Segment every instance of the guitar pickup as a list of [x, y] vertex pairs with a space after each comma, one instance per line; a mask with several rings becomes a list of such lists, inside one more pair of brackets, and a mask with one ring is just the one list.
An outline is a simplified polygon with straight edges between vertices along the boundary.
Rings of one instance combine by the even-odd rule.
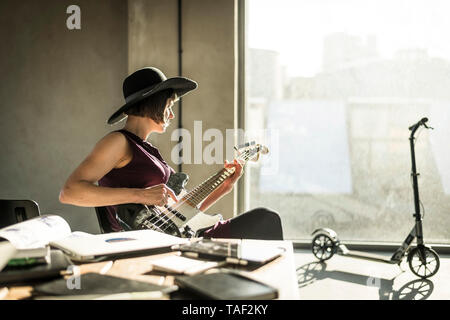
[[171, 207], [167, 205], [164, 205], [164, 206], [168, 211], [172, 213], [178, 218], [183, 221], [183, 222], [187, 220], [187, 218], [182, 214], [176, 210]]

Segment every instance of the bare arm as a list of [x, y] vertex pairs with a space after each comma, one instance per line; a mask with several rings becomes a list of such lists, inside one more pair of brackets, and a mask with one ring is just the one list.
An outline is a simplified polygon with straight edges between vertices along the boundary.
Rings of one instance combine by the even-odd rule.
[[164, 185], [160, 185], [145, 189], [131, 188], [112, 188], [97, 186], [95, 183], [111, 170], [120, 166], [127, 157], [128, 144], [125, 137], [119, 133], [110, 133], [98, 142], [92, 151], [69, 177], [62, 189], [59, 196], [60, 202], [79, 206], [90, 207], [112, 205], [127, 203], [140, 203], [152, 205], [166, 203], [168, 195], [176, 201], [176, 197], [170, 189]]
[[223, 185], [222, 185], [212, 192], [202, 203], [199, 209], [199, 210], [204, 212], [224, 196], [230, 192], [231, 192], [232, 188], [228, 190], [229, 189], [224, 188]]

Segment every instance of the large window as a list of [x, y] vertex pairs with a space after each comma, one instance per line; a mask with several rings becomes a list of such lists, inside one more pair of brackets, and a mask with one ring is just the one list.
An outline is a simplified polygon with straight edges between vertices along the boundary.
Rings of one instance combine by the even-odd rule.
[[408, 127], [425, 116], [434, 130], [421, 130], [415, 146], [419, 178], [419, 192], [424, 211], [424, 235], [427, 242], [450, 243], [450, 41], [450, 20], [447, 16], [450, 11], [450, 2], [434, 0], [344, 0], [340, 1], [318, 0], [248, 0], [246, 10], [246, 92], [245, 125], [247, 130], [264, 130], [272, 154], [246, 169], [246, 207], [267, 206], [281, 213], [286, 239], [310, 239], [311, 232], [317, 227], [329, 227], [337, 231], [342, 239], [364, 241], [402, 241], [413, 227], [414, 212]]

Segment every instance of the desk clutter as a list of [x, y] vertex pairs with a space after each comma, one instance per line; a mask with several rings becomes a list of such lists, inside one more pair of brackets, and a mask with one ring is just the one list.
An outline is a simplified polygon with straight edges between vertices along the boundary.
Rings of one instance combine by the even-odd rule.
[[284, 248], [264, 245], [248, 241], [244, 243], [241, 241], [236, 242], [234, 241], [229, 242], [225, 241], [206, 239], [200, 239], [200, 240], [178, 245], [174, 245], [172, 249], [181, 251], [185, 255], [195, 258], [203, 258], [220, 260], [224, 260], [228, 263], [233, 264], [237, 264], [245, 266], [260, 266], [269, 262], [280, 256], [285, 251]]
[[180, 288], [191, 292], [197, 294], [199, 298], [219, 300], [265, 300], [278, 298], [278, 290], [268, 285], [250, 278], [246, 277], [239, 273], [225, 271], [227, 272], [222, 272], [207, 274], [201, 274], [193, 276], [180, 276], [175, 278], [175, 284], [179, 286]]
[[[182, 290], [184, 296], [200, 299], [273, 299], [278, 297], [278, 289], [244, 275], [245, 271], [260, 267], [282, 255], [285, 249], [250, 241], [232, 240], [185, 239], [149, 230], [132, 231], [95, 235], [79, 232], [72, 232], [66, 221], [59, 216], [45, 215], [0, 229], [0, 291], [12, 286], [21, 285], [29, 285], [34, 286], [29, 299], [170, 299]], [[152, 272], [158, 272], [160, 276], [172, 279], [171, 284], [159, 284], [113, 275], [90, 272], [82, 274], [74, 274], [75, 265], [135, 257], [153, 256], [158, 257], [150, 260], [149, 267]]]
[[86, 273], [77, 278], [59, 279], [38, 285], [34, 287], [34, 293], [37, 299], [48, 299], [52, 298], [57, 299], [90, 299], [97, 300], [131, 299], [136, 298], [144, 300], [147, 299], [161, 299], [166, 295], [178, 289], [176, 286], [164, 286], [123, 278], [95, 273]]
[[4, 285], [17, 285], [26, 284], [30, 282], [36, 282], [54, 279], [59, 277], [68, 269], [71, 264], [70, 260], [65, 255], [61, 250], [49, 250], [49, 255], [44, 261], [31, 258], [25, 258], [19, 263], [13, 261], [18, 259], [12, 259], [8, 265], [0, 272], [0, 288]]

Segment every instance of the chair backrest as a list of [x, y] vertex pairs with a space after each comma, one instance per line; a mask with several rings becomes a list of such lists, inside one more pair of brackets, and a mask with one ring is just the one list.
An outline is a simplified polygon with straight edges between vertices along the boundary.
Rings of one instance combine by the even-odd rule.
[[39, 208], [38, 203], [32, 200], [18, 200], [0, 199], [0, 228], [2, 228], [27, 220], [40, 216], [40, 212]]
[[115, 231], [113, 229], [112, 231], [111, 225], [107, 217], [108, 212], [107, 211], [106, 207], [95, 207], [95, 209], [100, 228], [101, 232], [104, 233], [110, 233]]

